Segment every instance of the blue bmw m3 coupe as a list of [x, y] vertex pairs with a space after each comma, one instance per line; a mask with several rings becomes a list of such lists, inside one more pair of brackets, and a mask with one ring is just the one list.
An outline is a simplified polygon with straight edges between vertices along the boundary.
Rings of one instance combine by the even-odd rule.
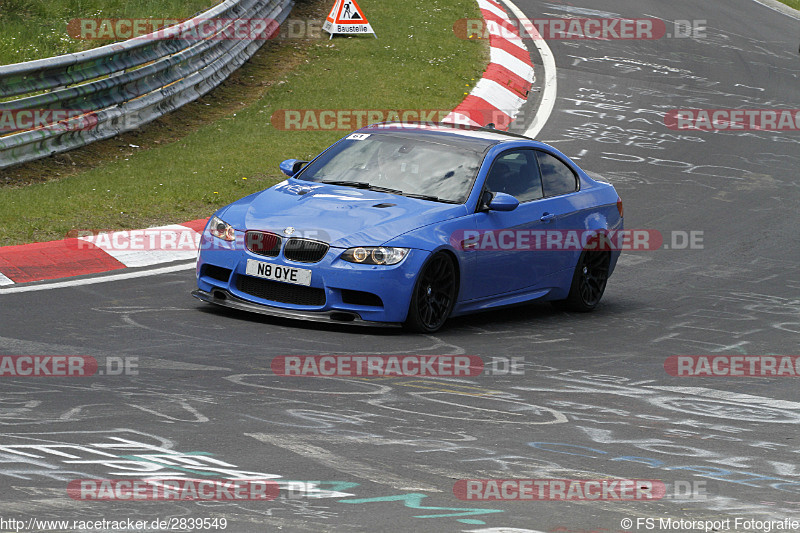
[[623, 230], [623, 204], [612, 185], [594, 180], [563, 154], [545, 143], [492, 129], [400, 123], [383, 123], [363, 128], [339, 140], [310, 162], [289, 159], [279, 166], [289, 179], [217, 210], [202, 233], [196, 271], [198, 288], [191, 294], [203, 301], [232, 308], [283, 317], [384, 326], [401, 325], [418, 332], [439, 331], [449, 317], [543, 299], [576, 311], [591, 311], [598, 305], [620, 254], [618, 247], [602, 245], [604, 236]]

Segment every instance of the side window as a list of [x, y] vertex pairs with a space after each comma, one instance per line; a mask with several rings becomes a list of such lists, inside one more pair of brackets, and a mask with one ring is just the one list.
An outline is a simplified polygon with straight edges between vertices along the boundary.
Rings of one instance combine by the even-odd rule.
[[495, 159], [486, 180], [486, 188], [492, 192], [502, 192], [514, 196], [521, 203], [539, 199], [543, 197], [542, 182], [539, 172], [539, 168], [533, 150], [513, 150], [502, 154]]
[[569, 167], [557, 158], [544, 152], [537, 151], [536, 154], [541, 172], [544, 195], [548, 197], [561, 195], [571, 193], [577, 191], [577, 177]]

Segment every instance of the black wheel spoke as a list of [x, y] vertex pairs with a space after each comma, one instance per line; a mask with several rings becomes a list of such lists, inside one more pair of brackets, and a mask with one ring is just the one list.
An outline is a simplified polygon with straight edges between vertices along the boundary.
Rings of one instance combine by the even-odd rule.
[[578, 292], [585, 306], [594, 307], [602, 297], [607, 282], [610, 259], [608, 252], [594, 252], [586, 251], [582, 257], [582, 261], [578, 265], [580, 275], [578, 288]]

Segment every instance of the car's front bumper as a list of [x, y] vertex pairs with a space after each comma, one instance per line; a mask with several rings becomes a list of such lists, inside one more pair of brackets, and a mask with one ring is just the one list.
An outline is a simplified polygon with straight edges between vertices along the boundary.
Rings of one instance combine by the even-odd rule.
[[[388, 266], [354, 264], [341, 259], [342, 249], [330, 248], [321, 261], [314, 263], [301, 263], [285, 259], [282, 252], [279, 257], [267, 258], [239, 248], [226, 249], [214, 244], [209, 235], [204, 233], [197, 265], [197, 290], [193, 295], [208, 302], [265, 314], [310, 320], [355, 322], [356, 321], [396, 324], [405, 322], [418, 273], [429, 256], [429, 252], [413, 249], [400, 264]], [[248, 259], [280, 266], [311, 270], [311, 281], [309, 287], [285, 283], [268, 282], [277, 292], [289, 293], [289, 297], [283, 300], [268, 291], [250, 290], [241, 283], [257, 284], [262, 281], [247, 274]], [[356, 292], [359, 297], [375, 300], [363, 302], [352, 300]], [[337, 320], [348, 316], [347, 320]]]
[[216, 288], [209, 292], [197, 289], [190, 294], [196, 298], [205, 302], [239, 310], [283, 318], [296, 319], [319, 322], [328, 322], [377, 327], [399, 327], [400, 323], [365, 321], [354, 311], [306, 311], [268, 306], [261, 304], [255, 304], [237, 297], [225, 289]]

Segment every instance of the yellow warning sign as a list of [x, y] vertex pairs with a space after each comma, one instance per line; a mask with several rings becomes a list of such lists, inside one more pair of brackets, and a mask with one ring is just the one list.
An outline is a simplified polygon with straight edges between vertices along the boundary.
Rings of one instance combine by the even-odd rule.
[[372, 34], [377, 38], [363, 12], [355, 0], [336, 0], [335, 4], [327, 17], [322, 29], [331, 34], [331, 38], [336, 34]]

